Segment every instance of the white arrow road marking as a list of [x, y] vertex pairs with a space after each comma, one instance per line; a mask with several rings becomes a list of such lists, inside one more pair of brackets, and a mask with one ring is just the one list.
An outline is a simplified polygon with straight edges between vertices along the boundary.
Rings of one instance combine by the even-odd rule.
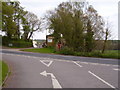
[[83, 67], [77, 63], [78, 62], [73, 61], [73, 63], [74, 63], [80, 67]]
[[42, 75], [47, 77], [47, 73], [48, 72], [44, 71], [40, 73]]
[[48, 72], [44, 71], [40, 73], [42, 75], [46, 77], [48, 76], [46, 75], [51, 75], [52, 82], [53, 88], [62, 88], [55, 76], [51, 73], [46, 73]]
[[116, 88], [101, 78], [96, 75], [90, 71], [88, 71], [89, 73], [98, 79], [112, 88]]
[[[47, 60], [41, 60], [39, 61], [48, 67], [52, 64], [53, 61]], [[46, 63], [44, 62], [48, 62], [48, 64]]]

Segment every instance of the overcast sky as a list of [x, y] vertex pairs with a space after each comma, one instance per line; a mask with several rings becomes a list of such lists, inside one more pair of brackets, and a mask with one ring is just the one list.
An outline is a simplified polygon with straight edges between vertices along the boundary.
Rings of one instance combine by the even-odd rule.
[[[104, 19], [109, 21], [111, 24], [112, 29], [111, 27], [112, 36], [111, 39], [118, 39], [118, 1], [120, 0], [88, 0], [90, 5], [94, 5], [93, 6]], [[62, 2], [65, 1], [69, 1], [67, 0], [48, 0], [50, 1], [46, 0], [17, 0], [20, 1], [22, 7], [26, 8], [24, 9], [30, 11], [34, 13], [39, 17], [41, 17], [45, 14], [47, 10], [51, 10], [53, 9]], [[46, 33], [44, 32], [35, 32], [33, 38], [36, 39], [45, 39], [46, 35]]]

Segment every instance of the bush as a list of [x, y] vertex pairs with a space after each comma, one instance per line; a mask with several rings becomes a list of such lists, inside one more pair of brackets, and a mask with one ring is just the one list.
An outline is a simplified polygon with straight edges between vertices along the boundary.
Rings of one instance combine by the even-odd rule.
[[3, 46], [14, 47], [23, 48], [32, 47], [32, 41], [25, 41], [21, 39], [10, 39], [4, 36], [3, 38], [2, 36], [2, 44]]
[[75, 52], [74, 56], [75, 55], [76, 56], [80, 56], [93, 57], [100, 57], [101, 55], [101, 53], [99, 52], [94, 52], [96, 51], [92, 52]]
[[60, 54], [69, 55], [74, 55], [74, 53], [73, 49], [66, 47], [62, 48], [58, 53]]
[[75, 52], [74, 55], [77, 56], [84, 56], [86, 54], [83, 52]]
[[95, 56], [93, 57], [101, 57], [101, 52], [97, 52], [96, 50], [96, 52], [94, 51], [89, 53], [88, 54], [89, 57]]
[[10, 42], [13, 44], [13, 47], [18, 47], [23, 48], [32, 47], [32, 42], [24, 41], [14, 41]]
[[118, 54], [120, 54], [118, 50], [118, 52], [113, 52], [116, 50], [112, 51], [111, 53], [111, 51], [103, 53], [101, 57], [109, 58], [113, 58], [120, 59], [120, 55]]

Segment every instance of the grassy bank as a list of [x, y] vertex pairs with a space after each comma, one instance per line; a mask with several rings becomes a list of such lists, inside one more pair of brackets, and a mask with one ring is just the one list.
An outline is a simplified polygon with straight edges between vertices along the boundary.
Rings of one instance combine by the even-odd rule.
[[30, 52], [45, 53], [49, 53], [60, 54], [67, 55], [80, 56], [90, 57], [94, 57], [107, 58], [115, 58], [115, 59], [119, 58], [120, 60], [120, 54], [119, 56], [120, 52], [119, 50], [106, 50], [104, 54], [103, 52], [103, 54], [98, 51], [94, 51], [89, 53], [85, 52], [75, 52], [68, 50], [55, 51], [53, 48], [36, 48], [34, 49], [26, 49], [21, 51], [25, 51]]
[[92, 57], [96, 57], [105, 58], [109, 58], [118, 59], [119, 58], [120, 59], [119, 53], [120, 54], [118, 51], [119, 50], [108, 50], [106, 51], [104, 52], [106, 53], [101, 53], [98, 51], [96, 51], [88, 53], [79, 52], [75, 53], [75, 56], [81, 56]]
[[24, 51], [31, 52], [42, 53], [54, 53], [54, 49], [52, 48], [35, 48], [33, 49], [25, 49], [20, 51]]
[[0, 61], [0, 85], [1, 85], [5, 78], [8, 72], [8, 67], [6, 63], [2, 61]]

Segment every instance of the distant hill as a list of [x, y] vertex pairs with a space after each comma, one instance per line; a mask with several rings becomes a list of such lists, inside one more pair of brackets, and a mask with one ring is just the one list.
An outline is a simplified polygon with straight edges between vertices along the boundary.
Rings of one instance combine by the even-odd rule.
[[41, 42], [45, 42], [47, 40], [43, 39], [36, 39], [33, 41]]

